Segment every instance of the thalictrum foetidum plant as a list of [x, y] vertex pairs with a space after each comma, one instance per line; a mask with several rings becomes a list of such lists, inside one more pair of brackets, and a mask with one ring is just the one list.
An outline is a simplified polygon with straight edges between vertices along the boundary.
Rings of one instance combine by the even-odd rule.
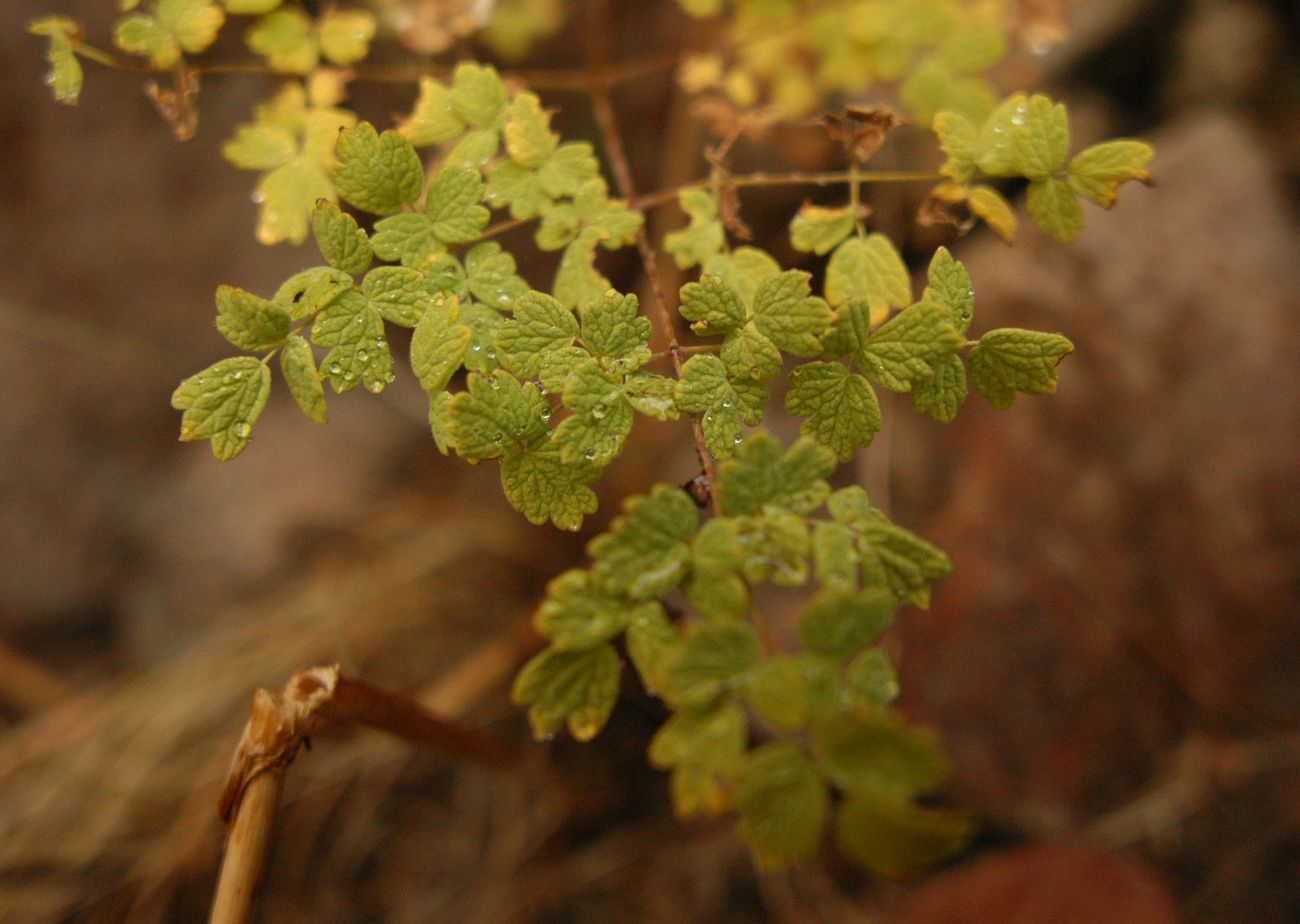
[[[839, 3], [682, 0], [683, 15], [715, 17], [716, 48], [679, 59], [678, 81], [734, 139], [749, 118], [827, 131], [844, 143], [842, 171], [813, 178], [844, 189], [842, 205], [805, 205], [789, 218], [790, 248], [806, 256], [794, 268], [739, 239], [739, 191], [783, 181], [779, 175], [731, 176], [716, 150], [711, 175], [663, 194], [635, 197], [610, 115], [608, 89], [618, 70], [592, 66], [592, 93], [617, 196], [589, 140], [560, 138], [540, 97], [489, 64], [465, 61], [450, 69], [400, 51], [378, 57], [402, 0], [323, 8], [273, 0], [124, 0], [111, 54], [87, 44], [76, 21], [52, 16], [30, 26], [48, 41], [55, 99], [75, 103], [83, 80], [81, 60], [172, 76], [175, 86], [151, 94], [179, 134], [193, 129], [195, 86], [219, 32], [238, 28], [263, 69], [285, 79], [222, 147], [232, 165], [256, 173], [257, 238], [265, 244], [314, 242], [321, 257], [264, 295], [225, 285], [216, 290], [216, 327], [236, 351], [183, 381], [172, 395], [184, 440], [205, 440], [223, 461], [244, 452], [277, 380], [312, 421], [326, 422], [328, 394], [383, 391], [399, 374], [413, 375], [427, 394], [430, 432], [439, 452], [498, 466], [505, 499], [531, 522], [575, 531], [598, 506], [593, 484], [617, 460], [640, 417], [677, 421], [701, 460], [694, 490], [662, 483], [624, 501], [621, 515], [588, 545], [590, 565], [555, 577], [535, 621], [550, 644], [521, 670], [513, 691], [538, 736], [595, 737], [608, 721], [628, 667], [671, 713], [648, 747], [650, 763], [670, 773], [673, 803], [682, 817], [732, 811], [759, 860], [775, 864], [813, 859], [829, 826], [840, 849], [880, 875], [901, 875], [933, 864], [962, 846], [971, 825], [961, 813], [918, 805], [948, 774], [936, 740], [891, 710], [899, 685], [879, 641], [902, 606], [925, 607], [951, 562], [941, 550], [886, 516], [856, 484], [832, 491], [830, 479], [881, 431], [880, 390], [909, 394], [916, 412], [949, 423], [973, 390], [998, 409], [1053, 390], [1071, 342], [1059, 333], [980, 326], [972, 277], [944, 246], [933, 252], [919, 294], [893, 240], [868, 226], [863, 191], [892, 180], [932, 183], [927, 209], [969, 226], [977, 218], [1010, 242], [1018, 228], [1005, 180], [1024, 183], [1027, 216], [1046, 233], [1067, 242], [1084, 226], [1083, 199], [1110, 208], [1121, 183], [1146, 179], [1151, 147], [1137, 140], [1108, 141], [1073, 154], [1065, 105], [1019, 91], [999, 99], [988, 73], [1007, 53], [1019, 27], [1010, 2], [859, 0]], [[887, 95], [916, 126], [928, 127], [944, 160], [937, 174], [871, 172], [864, 162], [902, 118], [883, 106], [844, 106], [816, 128], [806, 118], [832, 100]], [[485, 28], [488, 48], [516, 52], [559, 26], [566, 10], [554, 0], [513, 0], [475, 21], [448, 19], [447, 32]], [[636, 246], [650, 275], [659, 246], [692, 280], [648, 305], [614, 288], [601, 271], [602, 252]], [[391, 126], [376, 125], [345, 106], [346, 84], [370, 76], [412, 82], [415, 105]], [[804, 591], [795, 647], [780, 647], [754, 604], [763, 584]], [[526, 278], [498, 235], [529, 226], [536, 249], [560, 254], [552, 279]], [[675, 199], [687, 220], [658, 241], [648, 239], [646, 210]], [[777, 391], [802, 434], [786, 446], [765, 429]], [[391, 328], [409, 329], [409, 356], [393, 356]], [[696, 339], [682, 347], [675, 326], [684, 321]]]

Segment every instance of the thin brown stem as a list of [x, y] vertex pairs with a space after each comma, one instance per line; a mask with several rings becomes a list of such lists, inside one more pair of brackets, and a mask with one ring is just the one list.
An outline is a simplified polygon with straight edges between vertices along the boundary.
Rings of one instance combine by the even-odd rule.
[[[607, 0], [588, 0], [587, 65], [590, 97], [609, 163], [621, 196], [630, 202], [636, 202], [636, 190], [611, 101], [611, 84], [605, 79], [609, 73], [607, 50], [612, 42]], [[643, 223], [636, 234], [636, 244], [652, 295], [654, 314], [666, 343], [675, 374], [680, 380], [683, 365], [681, 351], [671, 310], [663, 289], [657, 266], [657, 257]], [[715, 466], [698, 419], [691, 416], [692, 431], [701, 467], [710, 487], [710, 495], [715, 512], [720, 513]]]
[[[347, 68], [351, 79], [360, 82], [409, 84], [428, 76], [445, 78], [451, 75], [451, 67], [412, 62], [407, 64], [385, 65], [368, 64]], [[502, 77], [540, 90], [585, 92], [591, 79], [587, 70], [537, 69], [504, 71]], [[608, 85], [622, 84], [673, 67], [679, 59], [676, 53], [659, 53], [609, 66], [602, 71], [601, 78]], [[188, 61], [183, 65], [189, 70], [200, 75], [259, 74], [283, 77], [295, 76], [274, 71], [261, 59]], [[94, 46], [82, 43], [75, 47], [75, 52], [83, 58], [105, 67], [125, 73], [144, 74], [168, 73], [168, 69], [160, 69], [145, 61], [126, 59]]]
[[[823, 186], [851, 184], [855, 181], [854, 170], [819, 172], [796, 171], [780, 173], [766, 173], [762, 172], [728, 177], [728, 184], [738, 187], [788, 186], [804, 185]], [[936, 172], [912, 171], [860, 171], [856, 172], [856, 182], [864, 184], [894, 182], [938, 182], [944, 178]], [[643, 210], [675, 200], [682, 191], [709, 185], [711, 179], [705, 178], [671, 188], [629, 198], [629, 205], [638, 210]]]
[[[677, 355], [682, 357], [710, 353], [718, 353], [722, 347], [718, 344], [712, 343], [678, 347]], [[670, 351], [665, 350], [653, 353], [648, 362], [661, 361], [665, 359], [671, 359], [672, 355]]]

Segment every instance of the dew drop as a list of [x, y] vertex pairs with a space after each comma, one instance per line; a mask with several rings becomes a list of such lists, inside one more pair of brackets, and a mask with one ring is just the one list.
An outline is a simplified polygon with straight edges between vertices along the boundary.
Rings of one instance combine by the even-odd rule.
[[364, 363], [368, 362], [370, 356], [368, 351], [364, 349], [360, 349], [356, 355], [359, 362]]
[[482, 345], [479, 343], [473, 343], [471, 346], [471, 351], [477, 353], [482, 350]]
[[733, 441], [734, 444], [739, 445], [742, 441], [742, 435], [738, 434], [734, 436]]
[[593, 448], [588, 448], [584, 453], [584, 457], [587, 461], [591, 461], [595, 459], [596, 455], [596, 450]]
[[348, 370], [343, 373], [343, 377], [345, 381], [351, 382], [355, 379], [355, 375], [352, 371]]
[[722, 408], [733, 408], [733, 400], [729, 397], [723, 399], [722, 404]]
[[496, 361], [497, 357], [497, 353], [495, 349], [489, 349], [486, 355], [487, 359], [491, 361]]
[[489, 386], [494, 390], [498, 390], [501, 384], [499, 378], [493, 377], [488, 379]]
[[550, 419], [552, 415], [552, 409], [548, 407], [541, 409], [540, 416], [543, 421], [546, 421]]
[[337, 362], [333, 362], [329, 367], [329, 371], [331, 375], [340, 375], [342, 372], [342, 366]]
[[606, 415], [606, 408], [602, 405], [598, 404], [591, 409], [591, 416], [598, 420], [603, 419]]
[[378, 380], [373, 380], [366, 384], [368, 389], [372, 394], [378, 394], [382, 392], [385, 384], [385, 382]]
[[241, 439], [247, 438], [251, 432], [251, 425], [244, 421], [235, 423], [232, 429], [235, 435]]
[[242, 379], [245, 374], [241, 371], [237, 371], [233, 373], [233, 378], [237, 381]]
[[492, 441], [497, 444], [503, 443], [504, 439], [504, 434], [500, 432], [495, 432], [492, 437]]

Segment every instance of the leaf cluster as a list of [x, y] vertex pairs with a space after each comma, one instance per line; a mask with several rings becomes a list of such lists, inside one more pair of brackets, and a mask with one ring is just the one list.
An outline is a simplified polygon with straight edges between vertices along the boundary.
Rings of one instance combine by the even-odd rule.
[[[618, 700], [622, 662], [619, 640], [644, 687], [666, 703], [672, 714], [649, 744], [649, 761], [670, 773], [674, 805], [681, 816], [736, 811], [741, 831], [762, 861], [773, 865], [813, 858], [829, 825], [842, 849], [882, 876], [903, 876], [961, 847], [969, 824], [958, 814], [919, 807], [914, 799], [943, 783], [947, 770], [931, 735], [909, 728], [889, 707], [898, 689], [888, 657], [876, 645], [901, 602], [927, 603], [931, 583], [947, 574], [951, 564], [942, 552], [886, 518], [856, 486], [833, 493], [826, 479], [837, 465], [834, 454], [805, 436], [784, 452], [773, 438], [758, 430], [720, 470], [720, 514], [702, 523], [692, 499], [681, 489], [660, 485], [648, 495], [631, 499], [609, 531], [589, 542], [590, 568], [566, 572], [551, 583], [535, 623], [551, 644], [523, 668], [513, 690], [540, 738], [566, 727], [580, 741], [595, 736], [607, 721]], [[782, 587], [815, 586], [799, 620], [800, 651], [774, 652], [755, 626], [753, 589], [765, 582]], [[665, 606], [664, 597], [680, 599], [690, 610]]]

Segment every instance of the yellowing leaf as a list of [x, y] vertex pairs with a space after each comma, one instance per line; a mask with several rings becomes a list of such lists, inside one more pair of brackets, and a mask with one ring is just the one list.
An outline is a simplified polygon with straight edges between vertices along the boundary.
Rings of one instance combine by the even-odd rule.
[[888, 314], [890, 308], [901, 308], [911, 303], [912, 297], [910, 277], [902, 258], [888, 237], [879, 233], [873, 233], [864, 238], [852, 237], [835, 249], [826, 270], [825, 297], [832, 306], [839, 306], [851, 300], [864, 301], [869, 305], [873, 324], [880, 324]]
[[119, 21], [115, 28], [114, 39], [118, 47], [125, 51], [149, 57], [154, 66], [161, 69], [170, 68], [180, 60], [183, 53], [195, 54], [205, 50], [214, 42], [226, 16], [219, 6], [209, 0], [158, 0], [151, 14], [132, 14]]
[[1154, 149], [1146, 143], [1132, 140], [1115, 140], [1089, 147], [1071, 159], [1068, 169], [1069, 188], [1076, 194], [1087, 198], [1106, 208], [1113, 206], [1119, 185], [1133, 179], [1147, 184], [1151, 179], [1146, 167], [1154, 155]]
[[979, 155], [977, 161], [980, 170], [990, 176], [1022, 176], [1032, 180], [1049, 177], [1064, 165], [1069, 146], [1069, 126], [1064, 104], [1054, 104], [1047, 96], [1016, 93], [999, 104], [982, 127], [978, 139]]
[[790, 233], [792, 246], [797, 250], [823, 255], [831, 251], [853, 231], [855, 218], [849, 208], [826, 208], [805, 203], [791, 222]]
[[1017, 392], [1025, 394], [1043, 394], [1055, 391], [1057, 379], [1057, 364], [1074, 349], [1069, 340], [1058, 334], [1010, 328], [988, 331], [971, 351], [968, 361], [972, 384], [995, 408], [1004, 409], [1010, 407]]
[[777, 741], [762, 745], [751, 752], [739, 773], [735, 798], [740, 817], [740, 832], [762, 862], [770, 866], [778, 866], [793, 861], [809, 861], [816, 855], [830, 801], [826, 788], [812, 762], [802, 748], [791, 742]]
[[985, 221], [989, 228], [1009, 244], [1014, 240], [1018, 226], [1018, 221], [1014, 212], [1008, 202], [992, 187], [984, 185], [974, 185], [967, 190], [967, 203], [972, 213]]
[[253, 357], [243, 356], [220, 361], [182, 382], [171, 396], [172, 407], [183, 412], [180, 436], [182, 442], [210, 438], [214, 457], [224, 461], [234, 458], [246, 448], [254, 424], [265, 406], [271, 387], [270, 369]]
[[46, 79], [52, 89], [55, 99], [59, 102], [71, 105], [77, 103], [83, 83], [83, 72], [74, 50], [74, 43], [80, 42], [83, 27], [77, 21], [64, 17], [52, 16], [32, 21], [28, 26], [28, 33], [35, 35], [46, 36], [49, 40], [46, 57], [51, 69]]

